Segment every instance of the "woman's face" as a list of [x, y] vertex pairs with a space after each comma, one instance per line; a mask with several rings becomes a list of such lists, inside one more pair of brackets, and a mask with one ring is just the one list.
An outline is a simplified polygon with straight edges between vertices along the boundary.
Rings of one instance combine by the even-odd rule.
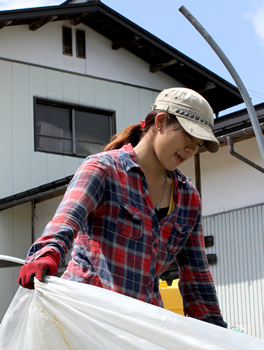
[[203, 144], [203, 140], [195, 138], [186, 133], [184, 129], [180, 126], [181, 125], [177, 122], [167, 127], [165, 122], [157, 125], [161, 129], [157, 131], [156, 136], [154, 142], [154, 150], [159, 161], [163, 167], [170, 171], [175, 170], [179, 165], [183, 163], [190, 158], [195, 155], [198, 150]]

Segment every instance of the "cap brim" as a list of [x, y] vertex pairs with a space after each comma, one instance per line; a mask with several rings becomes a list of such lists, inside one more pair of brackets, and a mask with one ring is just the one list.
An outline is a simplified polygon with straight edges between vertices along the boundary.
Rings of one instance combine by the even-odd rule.
[[220, 147], [220, 145], [217, 139], [214, 135], [209, 126], [194, 122], [189, 119], [182, 117], [181, 117], [177, 115], [177, 119], [186, 132], [191, 135], [191, 136], [205, 141], [204, 146], [209, 152], [214, 153], [218, 151]]

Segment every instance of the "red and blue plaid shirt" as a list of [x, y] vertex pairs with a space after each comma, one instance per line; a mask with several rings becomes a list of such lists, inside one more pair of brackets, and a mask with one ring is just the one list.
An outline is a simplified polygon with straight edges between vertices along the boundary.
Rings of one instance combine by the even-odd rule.
[[214, 285], [205, 254], [202, 226], [201, 203], [197, 191], [184, 175], [179, 170], [173, 171], [175, 210], [158, 222], [149, 192], [144, 173], [137, 160], [132, 145], [127, 145], [120, 149], [89, 156], [76, 172], [52, 221], [48, 223], [42, 235], [30, 248], [26, 262], [34, 260], [50, 250], [54, 250], [60, 253], [62, 262], [74, 242], [72, 258], [62, 278], [98, 286], [159, 306], [163, 305], [159, 289], [159, 278], [176, 257], [180, 270], [180, 288], [183, 298], [185, 315], [227, 327], [221, 315]]

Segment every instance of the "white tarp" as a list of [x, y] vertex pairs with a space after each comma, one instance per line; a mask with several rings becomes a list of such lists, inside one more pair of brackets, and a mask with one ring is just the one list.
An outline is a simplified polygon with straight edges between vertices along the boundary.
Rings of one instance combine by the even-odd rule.
[[35, 290], [28, 290], [20, 287], [11, 304], [0, 326], [0, 350], [18, 350], [85, 349], [119, 350], [134, 349], [139, 350], [171, 349], [175, 350], [192, 349], [248, 349], [264, 349], [264, 341], [259, 339], [190, 318], [179, 315], [167, 310], [97, 287], [64, 280], [54, 277], [47, 277], [44, 284], [35, 279]]

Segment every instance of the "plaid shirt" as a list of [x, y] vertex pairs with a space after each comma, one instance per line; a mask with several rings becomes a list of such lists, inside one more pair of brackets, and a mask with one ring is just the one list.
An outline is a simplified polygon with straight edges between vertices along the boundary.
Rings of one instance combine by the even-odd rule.
[[163, 306], [159, 288], [160, 275], [164, 272], [176, 257], [180, 270], [180, 288], [183, 298], [185, 315], [227, 327], [221, 316], [215, 289], [205, 253], [202, 227], [201, 204], [199, 196], [195, 188], [179, 170], [173, 171], [175, 210], [159, 222], [155, 213], [144, 174], [137, 160], [132, 145], [126, 145], [122, 149], [105, 152], [88, 157], [76, 172], [52, 221], [48, 223], [42, 235], [30, 248], [26, 262], [32, 261], [54, 248], [60, 254], [62, 262], [74, 242], [72, 258], [62, 278], [98, 286], [159, 306]]

